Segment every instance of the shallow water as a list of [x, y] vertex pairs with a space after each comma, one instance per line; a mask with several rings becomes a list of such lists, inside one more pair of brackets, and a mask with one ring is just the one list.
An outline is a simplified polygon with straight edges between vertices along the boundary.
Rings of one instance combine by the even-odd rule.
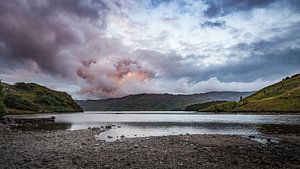
[[108, 125], [116, 125], [111, 129], [96, 136], [96, 139], [108, 141], [114, 141], [123, 136], [127, 138], [153, 136], [189, 134], [207, 134], [254, 135], [261, 136], [265, 133], [276, 133], [284, 131], [294, 131], [299, 132], [300, 124], [300, 115], [256, 115], [234, 114], [213, 114], [205, 113], [197, 114], [189, 112], [175, 111], [154, 112], [148, 111], [142, 111], [128, 112], [90, 112], [80, 113], [44, 115], [45, 114], [22, 116], [25, 117], [39, 117], [56, 116], [55, 123], [41, 124], [28, 126], [22, 126], [21, 129], [32, 130], [54, 130], [61, 129], [74, 130], [105, 126]]

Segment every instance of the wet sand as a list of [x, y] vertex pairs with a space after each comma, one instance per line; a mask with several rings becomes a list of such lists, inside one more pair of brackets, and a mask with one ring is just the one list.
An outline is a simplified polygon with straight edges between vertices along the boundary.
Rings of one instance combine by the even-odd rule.
[[285, 134], [287, 135], [269, 135], [280, 139], [279, 144], [262, 144], [240, 136], [212, 135], [194, 135], [168, 136], [126, 139], [122, 141], [110, 142], [97, 141], [94, 136], [104, 130], [101, 129], [92, 130], [90, 129], [70, 131], [66, 130], [46, 131], [21, 131], [11, 130], [2, 126], [0, 129], [0, 168], [101, 168], [254, 168], [300, 168], [300, 136]]

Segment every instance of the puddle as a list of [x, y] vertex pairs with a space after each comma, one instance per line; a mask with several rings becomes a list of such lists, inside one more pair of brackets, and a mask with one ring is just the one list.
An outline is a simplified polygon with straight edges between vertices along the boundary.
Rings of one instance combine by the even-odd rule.
[[261, 135], [249, 135], [247, 136], [243, 136], [243, 137], [257, 142], [263, 144], [275, 144], [279, 143], [280, 140], [278, 138], [268, 137]]

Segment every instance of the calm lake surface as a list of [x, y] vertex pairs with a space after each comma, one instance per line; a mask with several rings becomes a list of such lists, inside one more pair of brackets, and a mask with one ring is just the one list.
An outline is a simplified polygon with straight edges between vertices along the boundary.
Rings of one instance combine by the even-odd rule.
[[41, 117], [56, 116], [55, 123], [42, 124], [31, 126], [21, 126], [25, 129], [31, 130], [35, 129], [42, 130], [64, 129], [69, 130], [88, 129], [86, 128], [99, 127], [109, 125], [113, 125], [113, 128], [96, 136], [96, 139], [108, 141], [114, 141], [124, 136], [127, 138], [153, 136], [189, 134], [207, 134], [254, 135], [259, 136], [268, 133], [300, 133], [300, 115], [256, 115], [234, 114], [224, 114], [198, 113], [179, 111], [157, 111], [153, 112], [149, 111], [137, 111], [131, 112], [127, 111], [121, 112], [95, 112], [74, 113], [68, 114], [50, 114], [28, 115], [21, 117]]

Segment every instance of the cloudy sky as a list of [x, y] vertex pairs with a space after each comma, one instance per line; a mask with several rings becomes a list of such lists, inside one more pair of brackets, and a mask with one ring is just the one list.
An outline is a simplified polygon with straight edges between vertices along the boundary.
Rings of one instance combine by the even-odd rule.
[[197, 93], [211, 91], [252, 91], [273, 83], [287, 76], [300, 72], [300, 1], [294, 0], [167, 0], [0, 0], [0, 76], [4, 82], [12, 83], [21, 81], [38, 83], [57, 90], [63, 90], [72, 94], [76, 99], [118, 97], [129, 94], [144, 93]]

